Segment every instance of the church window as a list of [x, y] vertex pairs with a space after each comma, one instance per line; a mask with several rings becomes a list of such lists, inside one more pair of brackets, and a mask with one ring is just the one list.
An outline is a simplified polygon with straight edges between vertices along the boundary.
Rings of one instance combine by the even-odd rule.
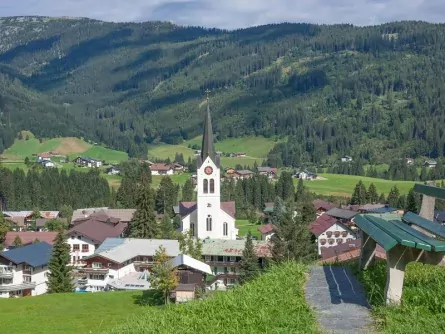
[[208, 180], [206, 179], [204, 179], [203, 184], [203, 191], [204, 193], [208, 193]]
[[207, 231], [212, 231], [212, 218], [209, 214], [206, 220], [206, 227]]
[[223, 235], [226, 236], [228, 235], [228, 226], [227, 222], [224, 222], [223, 225]]
[[195, 224], [196, 223], [192, 222], [190, 224], [190, 230], [192, 231], [192, 235], [195, 236]]
[[214, 179], [210, 179], [210, 193], [214, 193], [215, 192], [215, 188]]

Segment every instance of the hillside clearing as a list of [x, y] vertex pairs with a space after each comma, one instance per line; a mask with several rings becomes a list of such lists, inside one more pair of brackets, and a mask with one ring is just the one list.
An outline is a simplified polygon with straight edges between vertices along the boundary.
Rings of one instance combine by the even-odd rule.
[[[338, 196], [351, 196], [355, 186], [361, 179], [367, 188], [372, 183], [374, 184], [379, 194], [383, 192], [386, 196], [392, 187], [396, 184], [401, 194], [407, 194], [412, 187], [414, 186], [415, 182], [409, 181], [396, 181], [372, 178], [362, 176], [331, 174], [326, 174], [324, 173], [319, 175], [327, 179], [325, 180], [304, 181], [304, 184], [312, 191], [318, 194]], [[294, 179], [295, 186], [298, 182], [298, 179]]]
[[306, 267], [296, 263], [288, 263], [279, 267], [275, 267], [255, 281], [242, 287], [223, 293], [217, 293], [212, 297], [199, 301], [193, 301], [186, 304], [147, 308], [142, 316], [138, 314], [129, 319], [123, 324], [114, 328], [110, 333], [195, 333], [200, 334], [217, 333], [221, 334], [230, 333], [317, 333], [318, 331], [314, 315], [305, 301], [303, 287], [305, 280]]

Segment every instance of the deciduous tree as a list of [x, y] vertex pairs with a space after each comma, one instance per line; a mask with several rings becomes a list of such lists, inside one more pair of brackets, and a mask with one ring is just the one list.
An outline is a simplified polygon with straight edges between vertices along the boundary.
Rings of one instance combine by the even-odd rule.
[[194, 258], [194, 259], [201, 260], [202, 256], [202, 243], [199, 238], [195, 238], [192, 230], [189, 230], [184, 233], [179, 235], [179, 246], [182, 253], [190, 256]]
[[167, 255], [166, 250], [162, 245], [156, 252], [154, 258], [155, 265], [153, 266], [150, 278], [151, 287], [160, 291], [163, 295], [166, 304], [168, 303], [170, 294], [175, 288], [178, 284], [178, 278], [177, 271], [171, 265], [169, 256]]

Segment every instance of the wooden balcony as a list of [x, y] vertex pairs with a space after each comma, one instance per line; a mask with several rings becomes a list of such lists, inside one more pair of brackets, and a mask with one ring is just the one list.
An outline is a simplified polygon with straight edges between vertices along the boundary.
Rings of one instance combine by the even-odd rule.
[[212, 267], [216, 267], [214, 266], [221, 267], [235, 267], [239, 266], [240, 262], [222, 261], [205, 261], [205, 263]]

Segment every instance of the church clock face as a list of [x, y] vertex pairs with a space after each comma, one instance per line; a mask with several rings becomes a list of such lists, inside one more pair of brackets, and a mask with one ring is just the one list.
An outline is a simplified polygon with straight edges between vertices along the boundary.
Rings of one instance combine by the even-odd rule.
[[206, 166], [204, 170], [205, 174], [209, 175], [212, 174], [213, 170], [213, 168], [209, 166]]

